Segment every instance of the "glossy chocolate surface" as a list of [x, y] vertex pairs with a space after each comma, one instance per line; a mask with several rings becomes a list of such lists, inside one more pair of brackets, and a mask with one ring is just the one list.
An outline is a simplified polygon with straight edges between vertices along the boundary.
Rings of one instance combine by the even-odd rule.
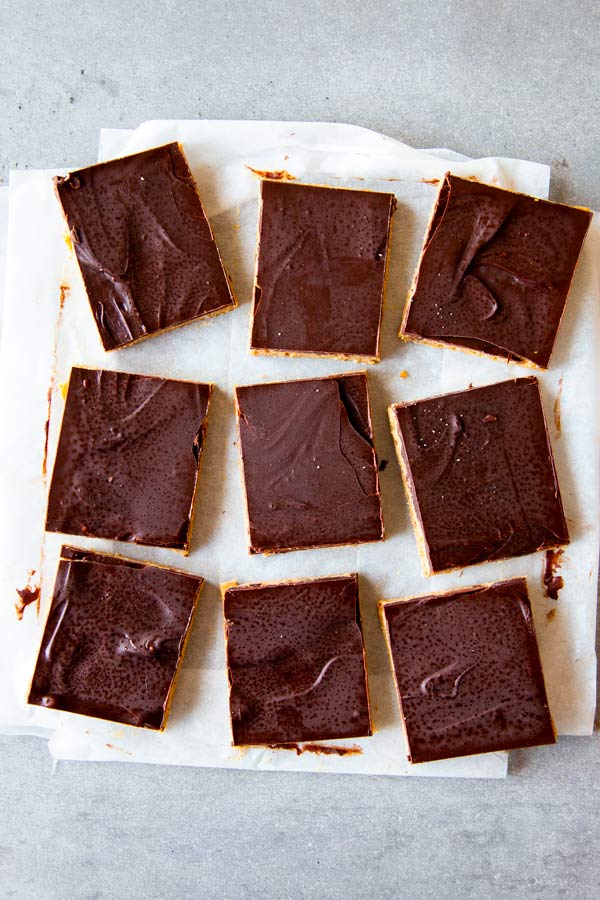
[[397, 202], [393, 194], [262, 180], [262, 200], [251, 345], [256, 350], [377, 357], [391, 218]]
[[377, 465], [373, 444], [366, 376], [361, 373], [315, 379], [253, 385], [236, 388], [239, 427], [250, 536], [250, 552], [255, 553], [381, 540], [383, 536]]
[[383, 616], [387, 626], [394, 672], [409, 744], [409, 758], [413, 763], [555, 742], [545, 689], [525, 579], [520, 578], [491, 585], [471, 588], [451, 593], [383, 604]]
[[57, 574], [53, 598], [29, 695], [29, 703], [55, 709], [153, 729], [160, 729], [164, 726], [171, 688], [181, 657], [184, 642], [204, 579], [155, 566], [72, 548], [63, 548]]
[[228, 588], [224, 597], [227, 655], [230, 684], [230, 707], [234, 744], [270, 744], [364, 736], [371, 732], [358, 595], [358, 580], [356, 575], [271, 585], [251, 585]]
[[110, 350], [164, 329], [235, 306], [222, 263], [185, 157], [177, 142], [127, 157], [88, 167], [55, 179], [55, 187], [63, 209], [90, 303], [104, 348]]
[[547, 367], [577, 261], [591, 218], [589, 211], [537, 199], [447, 174], [441, 184], [434, 215], [426, 239], [413, 297], [403, 333], [509, 358], [528, 360], [542, 367]]
[[109, 371], [72, 368], [49, 496], [46, 525], [48, 531], [83, 535], [188, 550], [193, 502], [212, 386]]
[[409, 486], [424, 533], [432, 571], [438, 571], [485, 561], [517, 556], [568, 543], [569, 539], [536, 377], [529, 377], [392, 407], [392, 423], [397, 425], [409, 474]]

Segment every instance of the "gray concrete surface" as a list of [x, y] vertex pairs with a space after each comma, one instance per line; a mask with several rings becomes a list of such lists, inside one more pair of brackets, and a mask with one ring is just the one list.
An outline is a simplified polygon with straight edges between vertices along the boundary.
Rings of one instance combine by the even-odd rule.
[[[94, 160], [99, 126], [132, 126], [152, 117], [275, 118], [347, 121], [375, 128], [419, 146], [446, 146], [475, 156], [496, 153], [540, 159], [553, 165], [552, 197], [600, 207], [599, 149], [600, 145], [600, 8], [595, 0], [434, 2], [303, 0], [114, 2], [0, 0], [0, 176], [13, 167], [85, 164]], [[513, 754], [507, 783], [308, 776], [107, 765], [60, 764], [54, 775], [43, 743], [32, 739], [0, 739], [0, 897], [27, 900], [142, 898], [146, 900], [332, 898], [375, 900], [486, 900], [490, 898], [595, 900], [600, 894], [599, 827], [600, 755], [597, 737], [561, 740], [557, 748]]]

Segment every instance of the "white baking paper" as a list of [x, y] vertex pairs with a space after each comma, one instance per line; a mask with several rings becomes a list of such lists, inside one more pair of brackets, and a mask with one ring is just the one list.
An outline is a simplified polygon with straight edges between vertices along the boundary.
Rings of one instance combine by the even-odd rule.
[[[11, 178], [5, 325], [0, 363], [2, 383], [0, 474], [6, 505], [0, 524], [0, 587], [0, 730], [48, 734], [54, 758], [109, 759], [205, 766], [361, 773], [498, 777], [505, 775], [507, 754], [489, 754], [410, 767], [407, 761], [385, 646], [376, 614], [377, 599], [407, 596], [519, 575], [528, 578], [553, 716], [560, 733], [585, 734], [592, 730], [595, 693], [594, 635], [599, 511], [597, 369], [599, 280], [593, 266], [597, 229], [587, 239], [550, 370], [540, 378], [572, 540], [561, 569], [566, 584], [556, 604], [543, 597], [541, 586], [542, 555], [483, 565], [427, 579], [422, 575], [387, 421], [388, 404], [530, 373], [527, 369], [454, 351], [401, 343], [395, 334], [437, 187], [426, 182], [450, 170], [544, 197], [548, 190], [549, 168], [533, 163], [503, 159], [470, 160], [447, 151], [416, 151], [396, 141], [353, 126], [297, 123], [210, 122], [149, 122], [133, 132], [104, 131], [100, 158], [120, 155], [173, 140], [182, 140], [241, 307], [236, 310], [108, 354], [102, 350], [76, 265], [65, 247], [61, 217], [47, 172], [18, 173]], [[25, 697], [52, 591], [61, 538], [47, 534], [40, 561], [47, 484], [41, 474], [48, 385], [53, 378], [48, 460], [50, 472], [64, 402], [60, 390], [73, 363], [210, 382], [218, 385], [209, 420], [192, 551], [187, 559], [172, 551], [73, 538], [73, 543], [159, 562], [202, 574], [207, 580], [166, 731], [159, 734], [25, 705]], [[266, 558], [248, 556], [232, 394], [233, 385], [357, 370], [355, 362], [251, 357], [248, 342], [257, 215], [258, 177], [250, 170], [286, 170], [302, 181], [394, 191], [398, 198], [382, 338], [382, 363], [368, 368], [377, 451], [389, 464], [381, 476], [386, 541], [380, 544], [289, 553]], [[339, 757], [280, 750], [235, 750], [230, 743], [219, 584], [335, 574], [351, 571], [361, 572], [361, 602], [375, 731], [371, 738], [333, 743], [360, 746], [362, 754]], [[29, 568], [43, 572], [40, 619], [30, 607], [19, 623], [12, 608], [15, 589], [24, 585]], [[561, 377], [561, 434], [555, 426], [553, 411]], [[69, 289], [59, 323], [59, 287], [62, 279]]]
[[2, 330], [2, 311], [3, 289], [3, 277], [5, 272], [6, 250], [6, 244], [8, 220], [8, 211], [9, 191], [8, 186], [4, 185], [0, 187], [0, 341]]

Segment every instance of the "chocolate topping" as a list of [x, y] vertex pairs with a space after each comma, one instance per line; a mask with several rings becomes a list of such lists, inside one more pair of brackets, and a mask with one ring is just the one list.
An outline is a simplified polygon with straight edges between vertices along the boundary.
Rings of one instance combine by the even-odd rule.
[[383, 619], [387, 627], [397, 688], [409, 746], [409, 760], [413, 763], [555, 742], [542, 673], [525, 579], [518, 579], [444, 594], [382, 604]]
[[262, 181], [262, 201], [251, 344], [252, 349], [327, 355], [345, 355], [377, 358], [385, 276], [391, 221], [396, 202], [393, 194], [270, 181]]
[[250, 585], [228, 588], [225, 593], [224, 608], [230, 687], [230, 706], [234, 744], [276, 744], [363, 736], [371, 733], [363, 646], [358, 598], [358, 580], [356, 574], [315, 580], [266, 585]]
[[72, 368], [49, 497], [46, 526], [48, 531], [76, 534], [188, 550], [192, 510], [212, 386], [117, 372]]
[[227, 278], [187, 162], [179, 144], [168, 145], [89, 167], [55, 180], [55, 187], [64, 212], [99, 333], [106, 350], [125, 345], [147, 335], [235, 306]]
[[241, 448], [247, 504], [251, 553], [269, 552], [380, 540], [383, 536], [377, 465], [373, 444], [366, 376], [361, 373], [315, 379], [253, 385], [236, 388]]
[[544, 554], [544, 558], [542, 576], [542, 582], [546, 596], [550, 599], [557, 601], [559, 592], [564, 586], [564, 578], [556, 573], [560, 567], [563, 550], [558, 550], [549, 550]]
[[541, 367], [547, 367], [578, 257], [592, 216], [589, 211], [538, 199], [447, 174], [441, 183], [434, 215], [427, 234], [412, 300], [401, 334], [452, 344], [503, 357], [529, 360]]
[[431, 568], [434, 572], [484, 561], [512, 557], [568, 543], [569, 538], [536, 378], [530, 377], [447, 395], [391, 408], [392, 428], [397, 429], [401, 452], [408, 470], [408, 486], [424, 535]]
[[164, 568], [72, 548], [63, 548], [52, 602], [29, 694], [29, 703], [55, 709], [153, 729], [163, 729], [176, 671], [181, 661], [185, 639], [204, 579]]

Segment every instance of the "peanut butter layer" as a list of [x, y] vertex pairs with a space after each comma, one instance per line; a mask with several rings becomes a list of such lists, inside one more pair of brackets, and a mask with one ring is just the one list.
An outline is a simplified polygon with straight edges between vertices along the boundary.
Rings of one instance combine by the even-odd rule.
[[413, 763], [515, 748], [554, 743], [555, 737], [547, 699], [525, 578], [517, 579], [440, 594], [380, 604], [382, 619], [388, 638], [397, 690], [409, 749], [408, 759]]
[[590, 211], [547, 201], [447, 174], [441, 183], [434, 213], [427, 234], [413, 290], [401, 330], [401, 336], [455, 345], [463, 348], [547, 367], [580, 252], [592, 215]]
[[358, 579], [355, 574], [304, 581], [246, 585], [226, 588], [224, 598], [227, 656], [230, 686], [230, 706], [234, 745], [274, 744], [370, 735], [371, 729], [358, 595]]
[[275, 352], [377, 359], [391, 221], [396, 204], [395, 195], [388, 193], [335, 188], [263, 179], [261, 187], [261, 207], [251, 343], [251, 348], [258, 352]]
[[524, 555], [538, 550], [568, 544], [569, 537], [536, 377], [529, 377], [391, 407], [391, 418], [407, 478], [407, 486], [422, 534], [430, 570], [436, 572], [486, 561]]
[[235, 304], [224, 269], [185, 156], [177, 142], [83, 169], [55, 179], [55, 187], [62, 206], [91, 307], [104, 348], [110, 350], [171, 327], [232, 308]]
[[193, 506], [212, 386], [112, 371], [72, 368], [49, 496], [46, 524], [46, 530], [173, 548], [188, 552]]
[[55, 584], [54, 594], [29, 694], [29, 703], [55, 709], [158, 730], [164, 727], [174, 681], [183, 656], [184, 644], [203, 583], [203, 578], [140, 562], [63, 546]]

